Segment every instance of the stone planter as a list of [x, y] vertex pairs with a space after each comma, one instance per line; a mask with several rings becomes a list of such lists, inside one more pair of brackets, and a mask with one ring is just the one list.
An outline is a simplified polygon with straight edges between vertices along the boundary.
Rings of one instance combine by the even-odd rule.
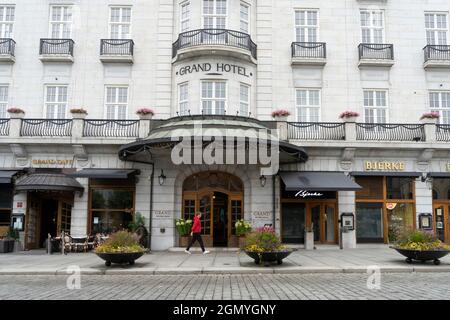
[[435, 265], [439, 265], [440, 263], [440, 259], [450, 253], [450, 251], [448, 250], [430, 250], [426, 251], [420, 250], [411, 250], [398, 248], [394, 246], [391, 246], [391, 247], [404, 256], [407, 257], [405, 261], [410, 264], [413, 260], [417, 260], [423, 262], [432, 260]]
[[304, 237], [304, 241], [306, 251], [307, 250], [314, 250], [314, 232], [305, 232]]
[[357, 117], [345, 117], [341, 119], [343, 120], [342, 121], [345, 123], [355, 123], [357, 121]]
[[87, 113], [71, 113], [73, 119], [85, 119], [87, 115]]
[[153, 116], [153, 114], [138, 114], [140, 120], [151, 120]]
[[421, 119], [420, 122], [423, 124], [436, 124], [438, 120], [437, 118], [423, 118], [425, 119]]
[[278, 116], [274, 117], [274, 120], [276, 121], [283, 122], [287, 122], [288, 118], [288, 116]]
[[189, 244], [191, 241], [191, 236], [180, 236], [180, 247], [182, 247], [186, 248]]
[[23, 112], [18, 113], [14, 113], [8, 112], [10, 118], [13, 119], [23, 119], [25, 117], [25, 113]]
[[144, 253], [145, 252], [138, 252], [134, 253], [96, 253], [101, 259], [105, 260], [105, 265], [110, 267], [112, 263], [123, 264], [127, 264], [134, 265], [135, 261], [136, 260], [141, 257]]
[[291, 254], [292, 252], [291, 250], [287, 250], [285, 251], [267, 252], [261, 253], [245, 251], [248, 256], [254, 259], [255, 264], [265, 263], [263, 264], [268, 267], [271, 262], [275, 262], [279, 265], [283, 264], [282, 263], [282, 260]]
[[3, 240], [0, 240], [0, 253], [6, 253], [13, 252], [14, 248], [14, 240], [5, 239], [1, 239]]

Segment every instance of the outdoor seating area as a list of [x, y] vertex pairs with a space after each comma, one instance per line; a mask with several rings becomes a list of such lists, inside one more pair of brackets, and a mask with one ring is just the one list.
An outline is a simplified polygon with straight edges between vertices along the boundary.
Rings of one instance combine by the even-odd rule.
[[59, 252], [67, 254], [67, 253], [84, 252], [88, 252], [94, 249], [98, 246], [106, 241], [109, 237], [109, 235], [99, 233], [95, 235], [75, 236], [71, 236], [70, 234], [62, 232], [59, 237], [52, 237], [49, 235], [49, 240], [51, 245], [51, 249], [46, 248], [48, 253]]

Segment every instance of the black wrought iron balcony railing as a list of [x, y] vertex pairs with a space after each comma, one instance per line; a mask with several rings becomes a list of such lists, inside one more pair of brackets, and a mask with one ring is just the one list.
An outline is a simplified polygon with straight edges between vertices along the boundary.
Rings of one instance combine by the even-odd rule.
[[74, 46], [74, 41], [71, 39], [40, 39], [40, 55], [68, 55], [73, 56]]
[[320, 59], [326, 59], [326, 43], [320, 42], [293, 42], [291, 46], [292, 52], [292, 57], [295, 58]]
[[0, 55], [9, 55], [14, 56], [15, 54], [15, 47], [16, 43], [13, 39], [9, 38], [0, 38]]
[[134, 41], [131, 39], [101, 39], [100, 50], [100, 55], [105, 56], [103, 55], [120, 56], [134, 56]]
[[436, 127], [436, 140], [440, 142], [450, 142], [450, 124], [437, 124]]
[[426, 140], [425, 133], [425, 128], [423, 124], [389, 124], [367, 123], [356, 123], [356, 139], [363, 141], [387, 141], [422, 142]]
[[83, 136], [86, 137], [139, 137], [139, 120], [92, 120], [84, 119]]
[[257, 59], [257, 45], [252, 40], [249, 34], [237, 31], [224, 29], [200, 29], [198, 30], [194, 30], [181, 33], [178, 38], [173, 44], [172, 49], [172, 55], [174, 59], [177, 55], [179, 50], [204, 45], [219, 45], [248, 50], [251, 55], [254, 59]]
[[22, 119], [21, 123], [20, 134], [22, 136], [26, 136], [33, 137], [37, 136], [41, 137], [48, 136], [53, 136], [64, 137], [71, 136], [72, 132], [72, 126], [73, 122], [72, 119]]
[[0, 119], [0, 136], [7, 136], [9, 135], [10, 123], [10, 119]]
[[424, 54], [425, 62], [429, 61], [430, 60], [441, 60], [450, 62], [450, 45], [428, 45], [424, 47]]
[[288, 122], [288, 139], [299, 140], [345, 140], [345, 123], [337, 123], [303, 122]]
[[359, 56], [360, 60], [365, 59], [394, 60], [394, 48], [393, 44], [376, 44], [362, 43], [358, 46]]

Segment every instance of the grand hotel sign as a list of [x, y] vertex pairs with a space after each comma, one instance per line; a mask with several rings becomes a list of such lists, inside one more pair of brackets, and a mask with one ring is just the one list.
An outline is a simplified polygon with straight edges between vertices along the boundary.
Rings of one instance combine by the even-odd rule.
[[208, 63], [199, 63], [187, 65], [181, 67], [176, 71], [176, 75], [182, 76], [194, 73], [203, 72], [209, 75], [221, 75], [225, 73], [237, 74], [238, 75], [243, 76], [248, 78], [253, 76], [253, 73], [249, 71], [246, 67], [234, 64], [218, 62], [216, 63], [212, 63], [206, 62]]

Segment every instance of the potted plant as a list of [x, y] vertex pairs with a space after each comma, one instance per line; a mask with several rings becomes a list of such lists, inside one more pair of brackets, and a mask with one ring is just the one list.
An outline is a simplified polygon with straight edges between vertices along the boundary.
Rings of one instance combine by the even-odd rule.
[[147, 247], [148, 237], [148, 231], [146, 227], [145, 226], [145, 219], [140, 212], [136, 212], [134, 216], [133, 215], [133, 220], [129, 223], [128, 228], [134, 233], [138, 236], [139, 240], [138, 240], [140, 245], [144, 247]]
[[312, 222], [310, 226], [305, 228], [304, 241], [306, 250], [314, 250], [314, 226]]
[[272, 117], [278, 121], [287, 121], [287, 119], [290, 114], [290, 112], [288, 110], [284, 109], [278, 109], [272, 112]]
[[182, 219], [176, 219], [175, 222], [176, 228], [180, 236], [180, 246], [183, 247], [187, 247], [190, 241], [190, 235], [193, 221], [190, 219], [184, 220], [186, 219], [180, 218]]
[[18, 240], [18, 235], [17, 231], [12, 229], [13, 228], [9, 228], [8, 232], [4, 235], [2, 239], [0, 239], [0, 253], [6, 253], [13, 252], [14, 250], [14, 245], [17, 238]]
[[105, 260], [105, 265], [109, 266], [113, 263], [121, 263], [119, 264], [128, 263], [132, 266], [137, 259], [141, 257], [147, 250], [139, 244], [139, 240], [137, 235], [124, 230], [115, 233], [110, 236], [109, 239], [95, 249], [95, 253], [102, 259]]
[[275, 233], [274, 229], [271, 227], [263, 227], [247, 235], [244, 251], [252, 258], [256, 264], [264, 263], [265, 266], [267, 266], [272, 262], [276, 262], [280, 265], [282, 264], [282, 260], [291, 254], [292, 250], [287, 248], [281, 244], [281, 240]]
[[18, 230], [11, 227], [9, 230], [8, 235], [9, 239], [11, 240], [10, 243], [10, 252], [16, 251], [20, 251], [21, 246], [20, 243], [20, 237], [19, 232]]
[[437, 112], [427, 112], [429, 113], [425, 113], [420, 117], [420, 121], [425, 124], [435, 124], [440, 117], [440, 114]]
[[236, 236], [237, 236], [239, 240], [238, 241], [239, 248], [243, 248], [245, 245], [246, 236], [250, 231], [251, 233], [252, 228], [250, 224], [242, 219], [238, 220], [237, 220], [235, 224], [236, 232]]
[[151, 120], [155, 113], [154, 112], [152, 109], [144, 107], [137, 110], [136, 113], [138, 115], [141, 120]]
[[25, 115], [25, 111], [20, 108], [14, 107], [10, 107], [12, 108], [7, 109], [8, 115], [9, 113], [10, 118], [18, 118], [20, 119], [24, 117]]
[[423, 262], [432, 260], [436, 266], [440, 264], [440, 259], [450, 253], [450, 246], [444, 244], [431, 232], [420, 230], [407, 230], [399, 236], [399, 239], [391, 247], [401, 254], [406, 257], [406, 262], [411, 264], [414, 259]]
[[350, 111], [345, 111], [341, 113], [339, 117], [341, 119], [345, 122], [356, 122], [356, 118], [359, 117], [360, 114], [358, 112]]
[[75, 119], [85, 119], [85, 118], [88, 114], [86, 110], [82, 108], [74, 108], [70, 110], [71, 115], [72, 113], [72, 118]]

